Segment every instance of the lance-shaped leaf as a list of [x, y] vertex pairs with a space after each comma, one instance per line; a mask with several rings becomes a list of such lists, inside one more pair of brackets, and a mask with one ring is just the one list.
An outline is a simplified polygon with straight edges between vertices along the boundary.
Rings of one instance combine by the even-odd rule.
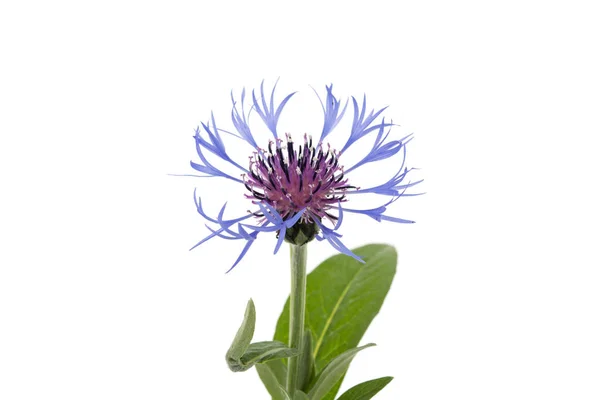
[[280, 385], [279, 388], [280, 395], [281, 395], [283, 400], [292, 400], [292, 397], [289, 395], [284, 386]]
[[343, 353], [334, 359], [326, 366], [318, 377], [315, 384], [308, 393], [310, 400], [319, 400], [323, 399], [342, 377], [345, 373], [351, 361], [358, 352], [364, 349], [376, 345], [370, 342], [370, 344], [349, 350]]
[[230, 369], [235, 372], [242, 372], [247, 370], [257, 364], [277, 359], [293, 357], [298, 355], [298, 350], [290, 348], [278, 341], [267, 341], [263, 342], [252, 343], [247, 349], [240, 359], [236, 360], [228, 358], [228, 364]]
[[286, 384], [286, 380], [287, 368], [282, 359], [278, 359], [259, 364], [255, 366], [259, 376], [273, 400], [283, 400], [286, 398], [282, 394], [280, 388]]
[[277, 359], [292, 357], [298, 355], [298, 351], [295, 349], [291, 349], [281, 342], [275, 341], [264, 341], [250, 344], [240, 361], [242, 365], [247, 366], [246, 370], [255, 364]]
[[255, 307], [251, 298], [247, 305], [243, 321], [229, 349], [226, 354], [226, 360], [230, 368], [235, 372], [241, 370], [235, 369], [250, 344], [254, 333], [256, 316]]
[[[366, 262], [363, 264], [345, 255], [336, 255], [324, 261], [307, 276], [307, 296], [305, 325], [313, 332], [313, 354], [317, 373], [334, 358], [344, 352], [357, 346], [371, 322], [378, 313], [387, 294], [396, 271], [397, 254], [392, 246], [380, 244], [373, 244], [351, 250]], [[289, 316], [289, 298], [278, 321], [274, 339], [288, 344]], [[330, 393], [321, 400], [333, 400], [341, 383], [343, 376]]]
[[378, 392], [384, 388], [393, 378], [391, 377], [383, 377], [380, 378], [364, 382], [353, 387], [340, 396], [337, 400], [368, 400], [375, 396]]
[[302, 391], [298, 390], [296, 390], [293, 400], [310, 400], [310, 399], [307, 394]]
[[304, 335], [304, 341], [302, 349], [302, 354], [299, 355], [300, 359], [299, 366], [298, 388], [302, 390], [306, 390], [310, 382], [314, 379], [315, 375], [314, 362], [314, 358], [312, 353], [313, 349], [312, 342], [312, 334], [310, 330], [306, 328]]
[[229, 367], [232, 371], [237, 372], [246, 371], [256, 364], [276, 359], [285, 358], [298, 355], [297, 349], [290, 349], [284, 344], [278, 341], [271, 341], [259, 342], [250, 344], [254, 331], [256, 315], [253, 301], [249, 300], [246, 310], [243, 322], [238, 331], [231, 346], [226, 354], [226, 360]]
[[[284, 363], [283, 358], [270, 361], [260, 364], [256, 364], [256, 368], [260, 378], [267, 389], [273, 400], [283, 400], [280, 387], [285, 386], [286, 382], [287, 367]], [[306, 330], [304, 336], [303, 352], [298, 356], [300, 357], [299, 368], [298, 387], [304, 390], [315, 376], [314, 367], [314, 360], [312, 356], [312, 335], [310, 330]], [[303, 396], [307, 396], [303, 391], [297, 391], [294, 395], [294, 400], [297, 398], [303, 399]]]

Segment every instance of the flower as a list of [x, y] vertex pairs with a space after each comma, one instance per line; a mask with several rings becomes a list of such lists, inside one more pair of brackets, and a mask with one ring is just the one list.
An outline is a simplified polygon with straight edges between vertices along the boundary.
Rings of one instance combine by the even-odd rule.
[[[337, 251], [362, 261], [342, 243], [340, 232], [344, 213], [362, 214], [376, 220], [400, 223], [414, 223], [411, 221], [386, 215], [387, 207], [402, 196], [409, 196], [406, 190], [422, 181], [403, 183], [411, 169], [405, 166], [406, 146], [412, 135], [396, 140], [387, 140], [393, 123], [380, 116], [386, 108], [367, 112], [366, 95], [361, 104], [352, 96], [353, 119], [348, 139], [339, 152], [323, 142], [345, 115], [348, 101], [343, 105], [333, 94], [332, 85], [326, 86], [325, 103], [320, 99], [324, 118], [322, 131], [317, 141], [305, 134], [301, 143], [295, 143], [289, 133], [283, 139], [277, 129], [278, 122], [283, 110], [295, 93], [290, 93], [275, 107], [275, 84], [269, 96], [264, 93], [264, 80], [258, 94], [253, 90], [250, 112], [246, 113], [244, 107], [246, 92], [242, 89], [240, 107], [231, 93], [232, 105], [231, 118], [234, 130], [227, 131], [217, 127], [214, 116], [195, 131], [194, 139], [199, 162], [191, 161], [191, 167], [202, 174], [192, 176], [217, 177], [232, 180], [246, 187], [246, 196], [255, 208], [238, 218], [224, 219], [226, 202], [216, 217], [210, 217], [203, 209], [201, 199], [194, 190], [194, 197], [198, 213], [215, 227], [205, 225], [212, 233], [194, 245], [192, 249], [215, 237], [232, 240], [243, 240], [245, 244], [230, 270], [239, 264], [260, 233], [277, 232], [277, 240], [274, 252], [278, 251], [284, 240], [301, 245], [313, 239], [327, 240]], [[397, 155], [400, 161], [398, 169], [388, 181], [378, 186], [361, 188], [352, 185], [348, 175], [354, 170], [366, 164], [390, 158]], [[248, 166], [241, 165], [229, 156], [221, 136], [224, 131], [244, 141], [254, 149]], [[368, 134], [376, 135], [373, 146], [359, 162], [345, 169], [341, 160], [345, 151]], [[252, 111], [258, 114], [274, 138], [263, 148], [257, 143], [249, 125], [249, 116]], [[383, 205], [369, 209], [348, 208], [344, 205], [353, 197], [369, 193], [386, 197]], [[241, 179], [219, 169], [207, 160], [207, 151], [242, 172]]]

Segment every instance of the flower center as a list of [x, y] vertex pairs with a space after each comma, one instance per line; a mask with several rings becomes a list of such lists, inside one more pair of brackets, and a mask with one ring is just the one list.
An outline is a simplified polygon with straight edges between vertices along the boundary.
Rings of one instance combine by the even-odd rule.
[[339, 202], [346, 200], [346, 190], [356, 187], [347, 185], [348, 180], [344, 179], [343, 168], [338, 162], [339, 152], [331, 149], [329, 145], [324, 149], [322, 143], [314, 146], [311, 138], [304, 134], [304, 145], [299, 145], [295, 150], [291, 135], [287, 134], [287, 144], [283, 145], [283, 140], [278, 139], [274, 149], [274, 141], [269, 141], [268, 150], [259, 149], [250, 158], [249, 175], [244, 175], [244, 183], [249, 192], [245, 197], [266, 202], [277, 210], [284, 220], [289, 218], [302, 209], [307, 209], [302, 218], [302, 222], [312, 222], [313, 217], [321, 219], [326, 217], [332, 220], [337, 220], [335, 216], [326, 211]]

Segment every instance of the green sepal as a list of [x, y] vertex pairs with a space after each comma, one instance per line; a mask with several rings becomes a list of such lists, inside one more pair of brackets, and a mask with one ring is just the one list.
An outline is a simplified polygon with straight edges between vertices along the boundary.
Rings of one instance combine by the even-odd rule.
[[339, 397], [337, 400], [368, 400], [375, 396], [378, 392], [384, 388], [394, 377], [383, 377], [376, 379], [372, 380], [361, 383], [351, 388]]
[[295, 245], [301, 246], [306, 244], [314, 239], [319, 232], [319, 226], [314, 222], [307, 223], [303, 222], [299, 222], [290, 228], [286, 228], [285, 236], [284, 240], [289, 243]]
[[322, 400], [338, 382], [345, 373], [351, 361], [358, 352], [369, 347], [375, 346], [375, 344], [371, 343], [366, 345], [348, 350], [333, 359], [322, 371], [317, 378], [315, 383], [312, 387], [308, 394], [311, 400]]

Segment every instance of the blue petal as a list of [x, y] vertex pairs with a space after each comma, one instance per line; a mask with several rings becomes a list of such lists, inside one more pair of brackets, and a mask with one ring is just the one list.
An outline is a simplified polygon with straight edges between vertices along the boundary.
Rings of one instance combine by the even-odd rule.
[[372, 126], [373, 121], [388, 107], [385, 107], [377, 111], [372, 110], [367, 117], [365, 117], [366, 109], [366, 96], [364, 96], [363, 101], [362, 109], [359, 116], [358, 105], [356, 98], [352, 97], [354, 112], [353, 121], [350, 136], [341, 151], [342, 153], [355, 142], [373, 130], [392, 125], [391, 123], [384, 123]]
[[217, 223], [217, 220], [210, 217], [204, 212], [202, 206], [201, 202], [201, 198], [196, 195], [197, 190], [195, 188], [194, 191], [194, 200], [196, 205], [197, 211], [201, 216], [210, 221], [210, 222]]
[[[225, 208], [225, 204], [221, 209], [217, 218], [212, 218], [207, 215], [204, 211], [202, 207], [200, 198], [198, 196], [196, 203], [197, 210], [200, 215], [209, 221], [218, 224], [221, 228], [216, 230], [209, 228], [211, 230], [211, 234], [204, 238], [189, 249], [191, 250], [195, 248], [214, 237], [218, 236], [218, 237], [242, 239], [242, 236], [228, 229], [235, 224], [254, 216], [252, 214], [248, 214], [241, 217], [229, 220], [224, 220], [223, 216]], [[223, 236], [223, 231], [231, 235], [231, 237]], [[195, 190], [194, 196], [196, 192]]]
[[238, 236], [227, 236], [223, 234], [216, 231], [208, 225], [206, 223], [205, 226], [206, 228], [217, 236], [223, 239], [230, 240], [238, 240], [241, 238]]
[[393, 217], [382, 215], [380, 216], [381, 220], [385, 220], [387, 221], [401, 223], [415, 223], [415, 221], [403, 219], [401, 218]]
[[226, 273], [229, 273], [234, 267], [238, 265], [238, 264], [243, 258], [248, 251], [251, 246], [254, 242], [254, 238], [253, 240], [249, 240], [245, 245], [240, 254], [233, 265], [232, 266]]
[[[223, 219], [226, 203], [221, 209], [216, 219], [208, 216], [202, 208], [200, 197], [195, 198], [196, 205], [199, 213], [208, 220], [220, 225], [220, 229], [216, 230], [207, 225], [207, 227], [211, 232], [211, 234], [204, 238], [190, 249], [191, 250], [195, 248], [214, 237], [220, 237], [229, 240], [245, 240], [246, 243], [242, 251], [233, 265], [227, 272], [231, 271], [241, 260], [245, 255], [261, 230], [269, 231], [269, 227], [265, 226], [269, 223], [265, 222], [260, 226], [252, 226], [239, 223], [242, 221], [254, 216], [252, 213], [235, 219], [227, 220]], [[236, 223], [238, 224], [237, 233], [229, 229]], [[242, 225], [254, 230], [254, 231], [250, 233], [245, 230]], [[228, 233], [230, 236], [225, 235], [224, 232]]]
[[232, 104], [232, 109], [231, 118], [234, 126], [240, 135], [240, 137], [249, 143], [252, 147], [257, 148], [258, 146], [249, 127], [247, 119], [244, 111], [245, 91], [243, 88], [241, 96], [241, 114], [237, 111], [236, 103], [233, 96], [233, 93], [231, 93]]
[[274, 250], [274, 254], [277, 254], [284, 240], [285, 236], [285, 232], [284, 230], [280, 230], [279, 232], [279, 236]]
[[338, 237], [342, 237], [342, 235], [336, 232], [335, 233], [333, 229], [328, 228], [325, 226], [323, 224], [318, 218], [318, 217], [311, 213], [312, 219], [318, 226], [319, 227], [324, 238], [328, 235], [332, 235]]
[[328, 236], [330, 235], [324, 237], [327, 239], [327, 240], [334, 248], [342, 253], [351, 257], [362, 263], [366, 262], [361, 258], [355, 254], [342, 243], [341, 240], [334, 236]]
[[[253, 235], [248, 233], [243, 229], [242, 224], [238, 224], [238, 230], [240, 237], [241, 237], [247, 240], [253, 240]], [[254, 236], [255, 238], [256, 236], [256, 235]]]
[[198, 145], [205, 148], [220, 158], [247, 173], [247, 169], [242, 167], [230, 158], [226, 151], [225, 146], [219, 133], [213, 114], [211, 113], [212, 124], [214, 132], [211, 129], [209, 124], [201, 123], [202, 127], [207, 133], [210, 139], [210, 143], [200, 135], [200, 130], [197, 128], [194, 137]]
[[239, 183], [243, 183], [243, 181], [237, 178], [232, 177], [232, 176], [221, 171], [213, 166], [206, 158], [203, 153], [201, 148], [201, 144], [196, 139], [196, 149], [199, 156], [204, 165], [198, 164], [190, 160], [190, 165], [195, 169], [206, 174], [211, 176], [222, 177], [233, 180]]
[[188, 177], [192, 177], [207, 178], [213, 178], [216, 177], [212, 175], [208, 176], [204, 175], [188, 174], [166, 174], [169, 176]]
[[409, 135], [402, 139], [388, 142], [388, 143], [383, 144], [389, 134], [391, 127], [385, 136], [382, 135], [386, 124], [382, 118], [382, 124], [380, 124], [380, 130], [372, 148], [369, 152], [363, 159], [353, 166], [344, 171], [346, 175], [353, 170], [367, 163], [378, 161], [392, 157], [402, 149], [404, 149], [403, 164], [406, 156], [406, 145], [410, 140], [410, 139], [406, 142], [403, 141], [412, 135]]
[[268, 221], [277, 226], [281, 225], [282, 219], [276, 210], [269, 205], [265, 203], [259, 202], [257, 204], [261, 210], [264, 216]]
[[336, 224], [333, 230], [336, 230], [340, 228], [343, 220], [343, 210], [341, 206], [341, 201], [338, 201], [338, 211], [339, 209], [338, 219]]
[[321, 240], [326, 239], [334, 248], [340, 252], [353, 258], [363, 263], [365, 262], [350, 250], [343, 244], [339, 238], [341, 235], [326, 227], [316, 218], [313, 218], [321, 230], [321, 234], [320, 234], [323, 239], [319, 239]]
[[256, 226], [245, 224], [240, 224], [249, 229], [250, 229], [261, 232], [273, 232], [281, 229], [280, 228], [279, 226]]
[[217, 217], [217, 222], [220, 226], [224, 228], [224, 231], [236, 237], [236, 233], [230, 230], [229, 227], [233, 224], [229, 223], [232, 221], [227, 221], [223, 220], [223, 217], [227, 202], [225, 202], [220, 211]]
[[334, 228], [332, 229], [326, 227], [319, 221], [318, 217], [311, 213], [312, 218], [320, 229], [320, 233], [315, 236], [318, 241], [327, 240], [334, 249], [359, 261], [365, 263], [361, 258], [357, 256], [344, 245], [339, 238], [343, 236], [335, 231], [341, 226], [343, 218], [343, 210], [338, 206], [339, 211], [338, 220]]
[[190, 251], [194, 249], [207, 241], [214, 237], [220, 236], [220, 234], [226, 229], [222, 228], [221, 229], [214, 231], [209, 235], [197, 243], [189, 249]]
[[259, 104], [254, 91], [252, 93], [254, 108], [265, 124], [273, 134], [275, 138], [278, 138], [277, 129], [278, 120], [283, 109], [290, 99], [296, 92], [294, 92], [285, 97], [283, 101], [279, 105], [275, 111], [274, 102], [274, 95], [277, 84], [276, 82], [272, 90], [268, 106], [264, 91], [264, 80], [260, 87], [262, 106]]
[[220, 232], [224, 231], [221, 229], [217, 231], [212, 231], [212, 233], [198, 242], [193, 246], [189, 249], [190, 251], [194, 249], [212, 238], [218, 236]]
[[332, 93], [332, 84], [326, 87], [327, 93], [325, 102], [325, 106], [317, 94], [323, 110], [324, 116], [324, 120], [323, 129], [319, 141], [320, 143], [324, 140], [326, 136], [330, 134], [332, 130], [336, 127], [342, 118], [345, 113], [347, 106], [347, 100], [344, 107], [340, 113], [339, 111], [341, 103]]
[[301, 218], [305, 211], [305, 209], [301, 209], [303, 210], [298, 211], [293, 217], [285, 221], [284, 224], [286, 228], [290, 228], [297, 223], [297, 221]]
[[[207, 215], [202, 208], [201, 197], [196, 195], [197, 191], [198, 190], [194, 189], [194, 197], [197, 210], [200, 215], [209, 221], [215, 223], [220, 224], [219, 219], [217, 218], [212, 218]], [[224, 221], [224, 222], [229, 223], [229, 222], [234, 223], [241, 221], [248, 218], [248, 217], [253, 215], [249, 214], [251, 215], [246, 215], [242, 217], [231, 220]], [[223, 210], [225, 206], [228, 203], [224, 203], [226, 204], [222, 207], [222, 211]]]
[[353, 213], [362, 214], [374, 219], [379, 222], [383, 220], [392, 222], [403, 223], [414, 223], [414, 221], [384, 215], [384, 213], [387, 209], [387, 206], [392, 203], [399, 199], [402, 196], [396, 196], [383, 205], [375, 208], [369, 209], [356, 209], [342, 208], [340, 204], [337, 208], [340, 212], [344, 211]]
[[405, 190], [410, 187], [414, 186], [423, 181], [422, 179], [418, 181], [405, 184], [401, 184], [404, 179], [412, 169], [404, 168], [404, 163], [405, 159], [403, 159], [402, 165], [393, 177], [388, 181], [380, 185], [374, 187], [347, 192], [348, 195], [352, 194], [371, 193], [394, 196], [398, 196], [403, 195]]
[[398, 181], [393, 178], [391, 180], [381, 185], [375, 187], [364, 189], [357, 190], [352, 192], [348, 192], [347, 194], [352, 194], [371, 193], [383, 195], [396, 196], [403, 194], [401, 191], [414, 186], [422, 182], [422, 179], [417, 181], [408, 183], [406, 184], [400, 185]]

